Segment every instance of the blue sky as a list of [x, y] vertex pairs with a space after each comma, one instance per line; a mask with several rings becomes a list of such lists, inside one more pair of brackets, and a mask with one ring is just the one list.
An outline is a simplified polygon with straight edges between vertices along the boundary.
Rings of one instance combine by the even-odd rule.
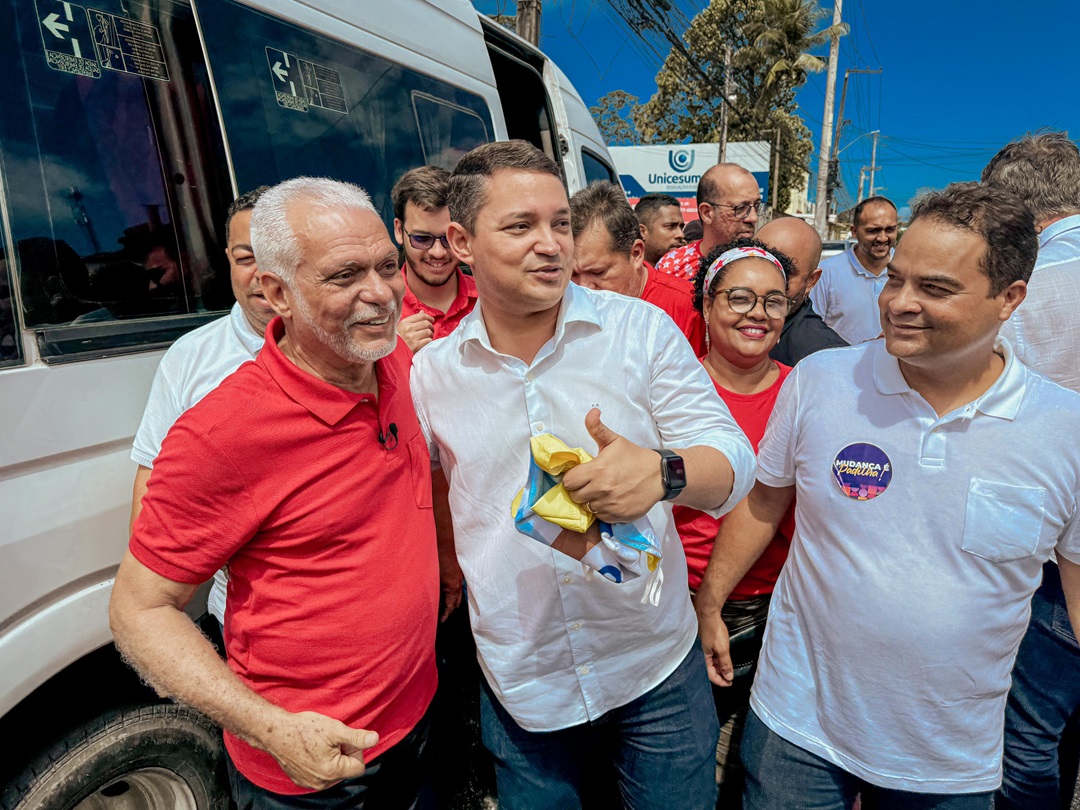
[[[844, 117], [848, 120], [841, 139], [841, 169], [848, 195], [856, 195], [860, 167], [870, 164], [871, 137], [855, 137], [880, 129], [877, 186], [902, 207], [921, 189], [941, 187], [952, 181], [975, 180], [988, 159], [1007, 141], [1041, 127], [1069, 130], [1074, 140], [1080, 139], [1080, 45], [1080, 0], [1045, 0], [1039, 3], [1005, 3], [998, 0], [913, 0], [904, 3], [879, 0], [844, 0], [843, 15], [852, 32], [841, 41], [836, 104], [845, 68], [884, 68], [880, 76], [851, 75]], [[647, 100], [655, 90], [655, 76], [662, 60], [631, 35], [606, 0], [544, 0], [541, 47], [565, 70], [589, 106], [610, 90], [621, 89]], [[815, 137], [812, 169], [816, 170], [826, 79], [825, 72], [813, 75], [798, 96], [802, 116]], [[473, 0], [482, 13], [514, 13], [514, 0]], [[703, 8], [708, 0], [685, 0], [683, 7]]]

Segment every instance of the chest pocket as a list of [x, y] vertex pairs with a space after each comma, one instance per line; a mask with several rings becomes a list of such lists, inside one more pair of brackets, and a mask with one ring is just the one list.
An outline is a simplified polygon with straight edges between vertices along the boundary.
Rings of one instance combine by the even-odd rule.
[[1036, 552], [1043, 527], [1046, 492], [1045, 488], [1013, 485], [972, 478], [967, 499], [962, 549], [970, 553], [995, 562], [1005, 562], [1030, 556]]
[[409, 458], [411, 479], [417, 506], [421, 508], [432, 508], [432, 479], [430, 458], [423, 435], [418, 432], [407, 444]]

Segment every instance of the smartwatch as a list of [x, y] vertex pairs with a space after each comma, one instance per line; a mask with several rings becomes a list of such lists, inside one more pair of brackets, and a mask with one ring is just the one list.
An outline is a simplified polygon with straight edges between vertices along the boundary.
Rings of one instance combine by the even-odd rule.
[[665, 492], [663, 500], [671, 500], [678, 496], [685, 487], [687, 482], [684, 461], [681, 456], [667, 449], [655, 449], [661, 458], [660, 469], [661, 479]]

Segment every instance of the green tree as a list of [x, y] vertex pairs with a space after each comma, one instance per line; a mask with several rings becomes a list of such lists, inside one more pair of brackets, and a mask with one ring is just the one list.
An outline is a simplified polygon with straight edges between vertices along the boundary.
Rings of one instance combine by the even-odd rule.
[[642, 144], [642, 137], [632, 120], [633, 113], [639, 105], [638, 97], [621, 90], [613, 90], [599, 99], [596, 106], [591, 106], [589, 110], [596, 122], [606, 143], [619, 146], [638, 145]]
[[718, 142], [720, 138], [720, 105], [725, 73], [724, 44], [731, 49], [730, 72], [734, 93], [730, 107], [728, 141], [774, 140], [776, 131], [780, 132], [781, 151], [778, 206], [786, 209], [791, 191], [802, 187], [812, 148], [811, 134], [797, 114], [795, 94], [810, 73], [825, 69], [825, 61], [808, 53], [828, 41], [834, 31], [831, 27], [817, 30], [825, 15], [815, 0], [714, 0], [694, 18], [683, 37], [686, 49], [674, 48], [657, 75], [657, 91], [649, 101], [632, 110], [632, 119], [645, 142]]

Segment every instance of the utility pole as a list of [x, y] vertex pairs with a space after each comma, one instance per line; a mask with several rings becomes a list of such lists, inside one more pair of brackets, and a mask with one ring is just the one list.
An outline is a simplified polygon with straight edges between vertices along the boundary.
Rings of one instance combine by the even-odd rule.
[[775, 142], [773, 151], [772, 190], [769, 199], [773, 217], [777, 214], [777, 207], [780, 169], [780, 143], [781, 131], [778, 126], [775, 131]]
[[871, 162], [869, 169], [869, 197], [875, 196], [875, 188], [874, 179], [875, 171], [881, 167], [876, 167], [876, 155], [880, 131], [873, 131], [873, 142]]
[[848, 80], [851, 74], [878, 74], [882, 73], [882, 68], [874, 70], [866, 69], [846, 69], [845, 74], [840, 103], [838, 112], [835, 138], [833, 142], [832, 154], [831, 157], [835, 162], [838, 157], [842, 130], [845, 123], [844, 116], [844, 109], [845, 105]]
[[535, 46], [539, 47], [541, 24], [541, 10], [542, 0], [517, 0], [517, 19], [516, 28], [518, 35]]
[[836, 27], [831, 38], [821, 141], [819, 157], [817, 190], [815, 214], [815, 226], [819, 234], [824, 240], [827, 236], [828, 192], [828, 185], [830, 153], [832, 143], [833, 109], [839, 47], [839, 26], [842, 19], [842, 0], [834, 0], [832, 25]]
[[724, 78], [723, 97], [721, 109], [720, 134], [720, 141], [718, 159], [718, 163], [725, 163], [728, 137], [730, 99], [733, 93], [731, 73], [731, 44], [724, 44]]
[[868, 167], [864, 166], [860, 169], [857, 203], [860, 202], [864, 199], [864, 189], [866, 177], [866, 174]]

